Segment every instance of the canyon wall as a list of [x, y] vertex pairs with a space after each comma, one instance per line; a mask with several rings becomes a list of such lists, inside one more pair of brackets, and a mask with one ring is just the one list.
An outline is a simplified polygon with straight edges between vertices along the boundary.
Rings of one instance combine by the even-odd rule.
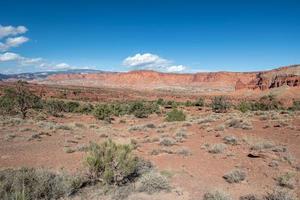
[[183, 90], [209, 92], [230, 92], [244, 89], [255, 90], [265, 90], [286, 85], [290, 87], [299, 87], [300, 83], [300, 65], [295, 65], [262, 72], [216, 72], [204, 73], [186, 74], [164, 73], [153, 71], [137, 71], [113, 73], [109, 72], [105, 73], [85, 74], [63, 74], [51, 75], [44, 81], [45, 83], [82, 86], [97, 87], [127, 88], [136, 89], [177, 90]]

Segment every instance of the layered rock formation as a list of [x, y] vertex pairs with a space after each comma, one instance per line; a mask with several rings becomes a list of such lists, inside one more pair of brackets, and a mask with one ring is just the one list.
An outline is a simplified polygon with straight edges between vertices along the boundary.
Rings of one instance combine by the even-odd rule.
[[206, 73], [184, 74], [163, 73], [152, 71], [134, 71], [122, 73], [106, 73], [84, 74], [61, 74], [49, 76], [44, 83], [82, 86], [102, 87], [123, 88], [128, 88], [142, 90], [140, 89], [161, 90], [186, 90], [192, 92], [230, 92], [243, 89], [262, 90], [278, 87], [285, 85], [292, 87], [299, 87], [300, 83], [300, 65], [294, 65], [296, 66], [283, 67], [273, 70], [261, 72], [249, 72], [245, 73], [241, 72], [216, 72]]

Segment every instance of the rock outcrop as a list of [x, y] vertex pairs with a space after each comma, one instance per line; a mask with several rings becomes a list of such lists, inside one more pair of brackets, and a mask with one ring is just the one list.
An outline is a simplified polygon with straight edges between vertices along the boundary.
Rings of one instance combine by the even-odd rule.
[[300, 65], [294, 65], [296, 66], [283, 67], [269, 71], [259, 72], [217, 72], [205, 73], [185, 74], [163, 73], [152, 71], [146, 71], [148, 70], [126, 72], [112, 73], [78, 74], [63, 74], [51, 75], [46, 79], [45, 83], [82, 86], [102, 87], [121, 88], [128, 88], [142, 90], [140, 89], [177, 90], [187, 90], [191, 92], [230, 92], [243, 89], [258, 90], [265, 90], [286, 85], [292, 87], [299, 87], [300, 83]]

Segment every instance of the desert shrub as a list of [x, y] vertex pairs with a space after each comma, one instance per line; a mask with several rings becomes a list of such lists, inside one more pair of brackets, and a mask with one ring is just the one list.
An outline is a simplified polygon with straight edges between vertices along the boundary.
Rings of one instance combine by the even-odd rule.
[[80, 104], [77, 102], [73, 101], [69, 101], [65, 103], [64, 107], [64, 111], [67, 112], [74, 112], [79, 108]]
[[246, 101], [243, 101], [239, 103], [236, 107], [237, 110], [239, 110], [244, 113], [248, 111], [252, 110], [252, 104], [251, 103]]
[[238, 141], [236, 137], [234, 136], [225, 136], [223, 139], [226, 144], [237, 145], [238, 143]]
[[14, 111], [18, 113], [21, 113], [23, 119], [27, 117], [28, 110], [38, 108], [40, 108], [41, 104], [41, 99], [30, 91], [29, 90], [26, 86], [27, 83], [22, 81], [18, 81], [15, 88], [12, 88], [4, 90], [4, 94], [1, 98], [0, 101], [0, 105], [1, 111], [3, 108], [3, 111], [7, 113], [11, 113]]
[[223, 113], [227, 111], [230, 108], [230, 104], [229, 103], [224, 96], [216, 96], [212, 101], [211, 106], [212, 110], [217, 113]]
[[300, 101], [298, 101], [294, 100], [293, 103], [292, 107], [288, 108], [291, 110], [298, 111], [300, 110]]
[[205, 103], [205, 102], [203, 98], [199, 98], [194, 102], [194, 106], [203, 107]]
[[96, 119], [100, 120], [104, 120], [109, 122], [111, 121], [112, 111], [109, 106], [110, 105], [104, 104], [100, 104], [96, 106], [93, 112], [94, 115]]
[[112, 140], [108, 140], [99, 145], [95, 143], [91, 143], [88, 155], [86, 161], [91, 177], [96, 180], [100, 181], [107, 184], [112, 184], [121, 185], [126, 183], [130, 181], [137, 176], [138, 157], [134, 156], [132, 152], [133, 148], [129, 145], [123, 145], [114, 143]]
[[273, 148], [275, 146], [273, 142], [272, 141], [264, 140], [260, 140], [252, 144], [250, 148], [252, 149], [250, 150], [254, 150], [259, 151], [261, 150]]
[[231, 200], [232, 198], [227, 194], [225, 192], [216, 190], [217, 191], [213, 191], [205, 193], [203, 197], [203, 200]]
[[285, 190], [276, 189], [274, 190], [273, 191], [268, 193], [264, 196], [264, 200], [297, 200], [297, 199], [294, 194], [289, 191]]
[[224, 149], [225, 151], [226, 145], [221, 143], [219, 144], [215, 144], [208, 149], [208, 152], [211, 153], [216, 154], [223, 153]]
[[56, 100], [53, 99], [44, 101], [43, 106], [46, 111], [50, 114], [54, 116], [59, 116], [59, 113], [64, 112], [65, 112], [65, 102], [61, 100]]
[[239, 200], [260, 200], [260, 198], [253, 194], [246, 194], [248, 195], [244, 195], [239, 198]]
[[156, 103], [161, 106], [163, 106], [165, 103], [164, 99], [160, 98], [158, 99], [157, 99]]
[[294, 181], [295, 174], [294, 174], [291, 172], [285, 172], [287, 173], [283, 174], [277, 178], [278, 185], [284, 187], [291, 189], [293, 189], [294, 188], [295, 180]]
[[31, 168], [22, 168], [20, 169], [7, 169], [0, 172], [0, 196], [4, 199], [19, 199], [23, 200], [40, 199], [48, 199], [46, 200], [54, 199], [58, 199], [63, 196], [68, 195], [73, 193], [80, 188], [83, 184], [83, 179], [77, 176], [64, 176], [60, 175], [47, 171], [43, 170], [39, 170]]
[[170, 122], [175, 121], [185, 121], [186, 117], [186, 116], [183, 112], [183, 111], [176, 109], [171, 110], [173, 111], [168, 112], [166, 118], [165, 117], [166, 121]]
[[150, 172], [143, 175], [140, 180], [140, 185], [137, 189], [141, 192], [145, 192], [151, 194], [165, 190], [168, 191], [170, 188], [169, 182], [168, 182], [167, 178], [163, 176], [158, 173], [154, 172]]
[[129, 106], [126, 104], [116, 103], [114, 103], [110, 105], [110, 108], [113, 114], [113, 115], [117, 116], [121, 116], [127, 114], [129, 109]]
[[193, 106], [194, 105], [193, 102], [189, 101], [191, 100], [186, 100], [188, 101], [184, 102], [184, 106], [189, 107]]
[[165, 146], [173, 146], [176, 142], [173, 138], [165, 137], [160, 140], [160, 145]]
[[231, 171], [223, 176], [224, 179], [229, 183], [238, 183], [244, 180], [245, 180], [246, 176], [246, 173], [242, 170], [239, 169], [235, 169]]
[[13, 99], [12, 94], [15, 92], [12, 89], [8, 88], [4, 90], [4, 95], [0, 97], [0, 110], [1, 114], [15, 114], [17, 113], [15, 109], [15, 103]]
[[93, 113], [92, 112], [94, 108], [94, 106], [92, 104], [88, 103], [82, 103], [84, 104], [80, 104], [79, 107], [76, 108], [75, 112], [85, 114]]
[[135, 117], [140, 118], [144, 118], [148, 117], [149, 113], [149, 112], [146, 108], [143, 102], [139, 101], [138, 101], [131, 103], [129, 109], [129, 113], [134, 115]]

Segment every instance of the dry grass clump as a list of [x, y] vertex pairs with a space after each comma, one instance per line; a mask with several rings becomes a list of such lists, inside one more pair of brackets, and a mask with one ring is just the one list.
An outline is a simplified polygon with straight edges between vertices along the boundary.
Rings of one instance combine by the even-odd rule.
[[267, 149], [275, 148], [276, 146], [272, 141], [260, 138], [254, 137], [244, 137], [243, 140], [245, 142], [249, 145], [250, 145], [250, 149], [252, 150], [259, 151]]
[[217, 190], [215, 191], [211, 191], [204, 194], [203, 199], [204, 200], [232, 200], [232, 199], [229, 195], [222, 191]]
[[295, 181], [295, 174], [291, 172], [285, 172], [287, 173], [283, 174], [277, 178], [278, 185], [284, 187], [291, 189], [295, 188], [294, 187]]
[[0, 172], [0, 195], [1, 199], [29, 200], [30, 199], [43, 199], [47, 200], [54, 199], [59, 199], [64, 196], [72, 194], [78, 190], [82, 186], [84, 181], [83, 178], [76, 176], [69, 176], [56, 174], [51, 172], [40, 169], [26, 168], [22, 168], [20, 169], [7, 169]]
[[227, 127], [239, 128], [247, 130], [249, 130], [253, 128], [252, 123], [244, 119], [236, 117], [233, 118], [228, 120], [225, 123]]
[[170, 190], [170, 186], [168, 181], [167, 178], [156, 172], [151, 172], [144, 174], [140, 179], [138, 189], [138, 191], [143, 192], [147, 192], [145, 193], [151, 194], [162, 191], [168, 191]]
[[226, 144], [237, 145], [238, 143], [238, 139], [234, 136], [225, 136], [223, 139], [223, 140]]
[[273, 190], [272, 192], [268, 193], [264, 196], [264, 200], [297, 200], [297, 197], [292, 193], [290, 191], [278, 189]]
[[251, 148], [250, 146], [251, 150], [261, 151], [259, 150], [261, 150], [273, 148], [275, 146], [273, 142], [267, 140], [264, 140], [260, 141], [252, 145], [251, 144]]
[[208, 149], [209, 154], [210, 153], [217, 154], [223, 153], [226, 148], [226, 145], [222, 143], [218, 143], [220, 144], [215, 144]]
[[235, 169], [231, 171], [223, 176], [224, 179], [229, 183], [238, 183], [244, 180], [245, 180], [246, 176], [246, 174], [243, 170], [239, 169]]
[[225, 129], [225, 125], [223, 124], [219, 124], [221, 125], [216, 126], [214, 130], [217, 131], [224, 131]]
[[168, 137], [164, 137], [160, 139], [160, 145], [165, 146], [172, 146], [176, 144], [176, 141], [172, 138]]
[[189, 151], [191, 150], [186, 147], [183, 147], [179, 149], [176, 151], [176, 154], [184, 156], [188, 156], [192, 155], [191, 151]]
[[239, 198], [239, 200], [260, 200], [260, 198], [253, 194], [247, 194], [249, 195], [244, 195]]

